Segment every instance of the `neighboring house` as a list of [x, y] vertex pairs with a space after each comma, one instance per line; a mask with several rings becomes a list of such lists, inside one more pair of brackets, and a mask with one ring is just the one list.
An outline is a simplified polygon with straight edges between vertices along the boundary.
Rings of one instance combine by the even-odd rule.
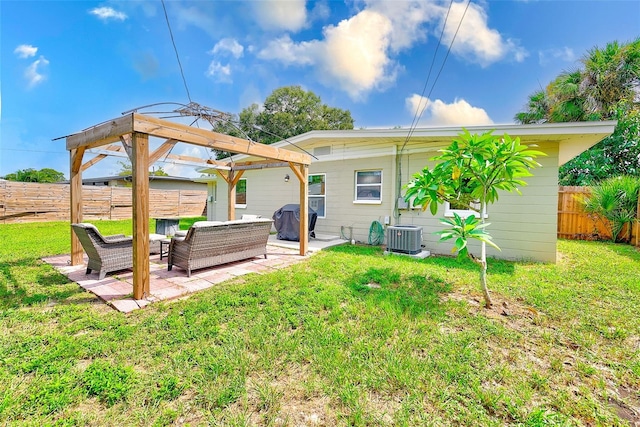
[[[157, 176], [149, 175], [149, 188], [153, 189], [176, 190], [186, 190], [207, 191], [207, 184], [205, 183], [196, 181], [196, 179], [170, 176]], [[106, 186], [131, 187], [132, 175], [127, 175], [119, 176], [112, 176], [92, 178], [86, 178], [82, 180], [83, 185], [98, 186]]]
[[[367, 242], [371, 225], [375, 221], [388, 225], [418, 225], [423, 227], [423, 246], [433, 253], [451, 253], [452, 244], [439, 242], [435, 232], [442, 229], [439, 218], [453, 214], [448, 206], [441, 207], [436, 216], [405, 204], [403, 186], [426, 165], [433, 166], [428, 160], [438, 154], [438, 150], [447, 146], [462, 131], [462, 127], [418, 128], [407, 138], [408, 129], [372, 129], [341, 131], [312, 131], [273, 145], [295, 151], [306, 151], [314, 156], [309, 169], [309, 206], [318, 212], [315, 233], [351, 236], [359, 242]], [[528, 185], [520, 189], [523, 195], [501, 192], [498, 202], [488, 207], [487, 221], [491, 223], [488, 230], [503, 252], [490, 248], [489, 255], [501, 258], [556, 262], [558, 200], [558, 167], [614, 132], [615, 121], [530, 125], [504, 125], [467, 127], [472, 134], [494, 130], [494, 135], [508, 134], [513, 137], [520, 137], [524, 144], [534, 144], [548, 156], [537, 159], [543, 166], [533, 170], [533, 176], [525, 179]], [[236, 217], [246, 214], [256, 214], [271, 218], [275, 211], [286, 204], [299, 202], [299, 184], [295, 175], [288, 167], [245, 171], [237, 187], [236, 202]], [[227, 219], [227, 183], [222, 179], [210, 178], [209, 183], [209, 201], [208, 219]], [[253, 160], [245, 155], [233, 157], [235, 161]], [[199, 171], [212, 173], [211, 168]]]

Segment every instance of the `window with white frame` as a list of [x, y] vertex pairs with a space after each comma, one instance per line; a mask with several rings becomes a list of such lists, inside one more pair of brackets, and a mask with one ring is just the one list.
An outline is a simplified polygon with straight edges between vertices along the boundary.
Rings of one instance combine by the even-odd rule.
[[237, 182], [235, 190], [236, 190], [236, 197], [235, 195], [236, 203], [236, 208], [246, 208], [247, 204], [247, 181], [244, 177]]
[[[444, 217], [453, 217], [454, 213], [458, 215], [463, 218], [466, 218], [473, 215], [474, 216], [479, 217], [480, 202], [472, 202], [470, 206], [474, 208], [469, 210], [469, 206], [463, 203], [445, 202], [444, 206], [445, 210]], [[483, 214], [484, 219], [488, 217], [486, 210], [486, 204], [485, 206]]]
[[309, 207], [314, 210], [319, 218], [326, 218], [326, 174], [314, 174], [308, 176], [308, 199]]
[[355, 201], [362, 203], [381, 203], [382, 183], [382, 170], [369, 170], [367, 171], [356, 171], [355, 176]]

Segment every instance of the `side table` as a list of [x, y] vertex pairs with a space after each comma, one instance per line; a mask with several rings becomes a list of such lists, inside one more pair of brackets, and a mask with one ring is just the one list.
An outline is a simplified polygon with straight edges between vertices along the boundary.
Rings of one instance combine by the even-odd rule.
[[162, 260], [165, 255], [168, 256], [169, 246], [171, 242], [171, 238], [165, 238], [160, 240], [160, 260]]

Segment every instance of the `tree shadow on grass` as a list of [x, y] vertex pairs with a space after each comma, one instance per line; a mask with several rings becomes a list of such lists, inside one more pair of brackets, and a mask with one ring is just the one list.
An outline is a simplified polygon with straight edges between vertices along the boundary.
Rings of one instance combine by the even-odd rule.
[[32, 305], [52, 300], [60, 301], [84, 291], [77, 286], [72, 286], [68, 278], [43, 262], [36, 259], [25, 258], [9, 262], [0, 263], [0, 308], [5, 309]]
[[433, 318], [438, 318], [444, 315], [445, 310], [441, 303], [440, 295], [451, 290], [452, 285], [440, 277], [433, 275], [426, 276], [414, 274], [404, 275], [390, 268], [370, 268], [363, 273], [353, 274], [345, 283], [354, 295], [366, 301], [393, 311], [398, 314], [404, 314], [414, 317], [427, 315]]

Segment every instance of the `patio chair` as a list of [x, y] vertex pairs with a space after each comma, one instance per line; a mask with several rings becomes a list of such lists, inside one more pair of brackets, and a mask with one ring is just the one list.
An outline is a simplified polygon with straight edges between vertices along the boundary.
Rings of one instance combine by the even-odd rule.
[[92, 270], [99, 272], [99, 280], [103, 280], [108, 272], [133, 268], [133, 250], [132, 237], [128, 237], [121, 235], [102, 236], [93, 224], [85, 223], [78, 223], [71, 226], [82, 245], [84, 251], [87, 255], [89, 259], [86, 274], [90, 274]]

